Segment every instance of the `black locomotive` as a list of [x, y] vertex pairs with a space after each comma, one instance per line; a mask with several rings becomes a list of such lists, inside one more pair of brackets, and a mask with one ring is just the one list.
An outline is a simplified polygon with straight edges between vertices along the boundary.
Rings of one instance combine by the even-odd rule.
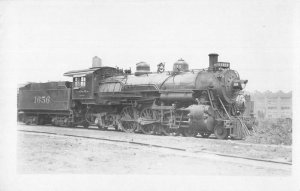
[[218, 54], [209, 54], [209, 67], [205, 69], [189, 69], [189, 65], [181, 59], [174, 63], [173, 71], [165, 71], [164, 63], [160, 63], [156, 72], [150, 72], [150, 67], [146, 62], [141, 62], [136, 65], [136, 72], [132, 75], [130, 70], [126, 70], [110, 67], [102, 67], [101, 60], [97, 57], [93, 57], [93, 67], [89, 69], [64, 72], [65, 76], [72, 77], [72, 82], [31, 83], [18, 89], [18, 114], [26, 124], [52, 124], [58, 126], [82, 126], [87, 127], [92, 124], [96, 125], [101, 129], [113, 128], [127, 132], [141, 132], [145, 134], [181, 134], [185, 136], [193, 136], [200, 134], [204, 137], [209, 137], [213, 132], [218, 139], [224, 139], [228, 137], [241, 139], [245, 136], [245, 121], [250, 116], [246, 116], [245, 99], [241, 99], [243, 89], [248, 80], [241, 80], [238, 73], [230, 68], [230, 62], [218, 62]]

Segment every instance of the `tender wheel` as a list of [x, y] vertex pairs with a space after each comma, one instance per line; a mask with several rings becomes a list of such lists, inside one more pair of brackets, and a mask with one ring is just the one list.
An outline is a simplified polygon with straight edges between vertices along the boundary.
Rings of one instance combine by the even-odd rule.
[[59, 126], [58, 119], [59, 118], [55, 117], [53, 119], [52, 117], [51, 124], [54, 126]]
[[126, 106], [128, 107], [124, 107], [121, 112], [121, 118], [120, 120], [123, 131], [127, 132], [128, 133], [132, 133], [138, 128], [139, 124], [137, 122], [138, 117], [138, 113], [137, 109], [134, 108], [130, 106]]
[[36, 116], [35, 115], [32, 119], [31, 124], [36, 125], [38, 124], [38, 117]]
[[185, 128], [182, 133], [183, 133], [183, 136], [188, 137], [195, 137], [197, 135], [197, 131], [196, 133], [195, 129], [191, 128]]
[[45, 124], [44, 120], [45, 121], [43, 116], [39, 116], [37, 122], [38, 125], [44, 125]]
[[[140, 114], [140, 116], [143, 120], [156, 121], [158, 120], [158, 116], [157, 112], [154, 111], [150, 108], [145, 108], [145, 110], [144, 108]], [[155, 134], [156, 130], [156, 124], [149, 124], [145, 125], [142, 125], [141, 128], [142, 133], [147, 134]]]
[[201, 132], [200, 135], [204, 138], [208, 138], [211, 134], [212, 133], [205, 132]]
[[228, 137], [229, 133], [229, 131], [222, 126], [216, 126], [214, 130], [214, 132], [215, 136], [219, 139], [226, 139]]

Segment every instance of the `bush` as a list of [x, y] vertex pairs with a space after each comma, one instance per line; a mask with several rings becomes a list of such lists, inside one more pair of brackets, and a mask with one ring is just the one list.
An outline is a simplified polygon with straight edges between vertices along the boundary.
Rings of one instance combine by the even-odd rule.
[[292, 124], [285, 120], [262, 120], [264, 121], [259, 121], [258, 125], [254, 127], [254, 131], [252, 135], [245, 138], [246, 142], [265, 144], [288, 145], [292, 145]]

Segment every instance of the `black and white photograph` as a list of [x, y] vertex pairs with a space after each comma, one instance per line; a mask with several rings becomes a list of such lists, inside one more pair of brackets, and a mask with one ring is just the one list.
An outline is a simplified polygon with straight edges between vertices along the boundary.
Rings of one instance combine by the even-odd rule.
[[299, 53], [299, 2], [295, 0], [198, 0], [74, 0], [41, 0], [2, 0], [0, 4], [0, 40], [1, 92], [0, 99], [2, 124], [0, 145], [1, 154], [0, 190], [187, 190], [295, 190], [300, 191], [298, 166], [299, 154], [298, 106], [299, 66], [296, 61]]

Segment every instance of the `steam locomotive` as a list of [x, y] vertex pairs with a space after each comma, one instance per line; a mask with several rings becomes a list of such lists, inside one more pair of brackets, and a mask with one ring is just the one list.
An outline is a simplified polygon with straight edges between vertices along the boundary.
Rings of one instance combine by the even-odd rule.
[[157, 72], [150, 72], [150, 66], [144, 62], [136, 63], [136, 71], [133, 75], [131, 71], [112, 67], [103, 67], [100, 58], [93, 57], [93, 67], [88, 69], [65, 72], [64, 76], [72, 77], [72, 82], [65, 81], [41, 83], [30, 83], [18, 89], [18, 114], [26, 124], [51, 124], [57, 126], [82, 126], [87, 128], [91, 125], [97, 125], [99, 129], [105, 130], [109, 128], [114, 128], [128, 133], [139, 132], [146, 134], [159, 134], [168, 135], [172, 134], [188, 136], [195, 136], [199, 134], [204, 137], [209, 137], [212, 133], [219, 139], [224, 139], [228, 137], [240, 139], [244, 137], [246, 132], [250, 127], [245, 125], [248, 118], [245, 114], [247, 110], [242, 91], [247, 83], [247, 80], [241, 80], [238, 73], [230, 68], [230, 62], [218, 62], [218, 54], [209, 54], [209, 67], [204, 69], [189, 69], [188, 63], [181, 59], [174, 63], [172, 71], [165, 71], [165, 63], [157, 64]]

